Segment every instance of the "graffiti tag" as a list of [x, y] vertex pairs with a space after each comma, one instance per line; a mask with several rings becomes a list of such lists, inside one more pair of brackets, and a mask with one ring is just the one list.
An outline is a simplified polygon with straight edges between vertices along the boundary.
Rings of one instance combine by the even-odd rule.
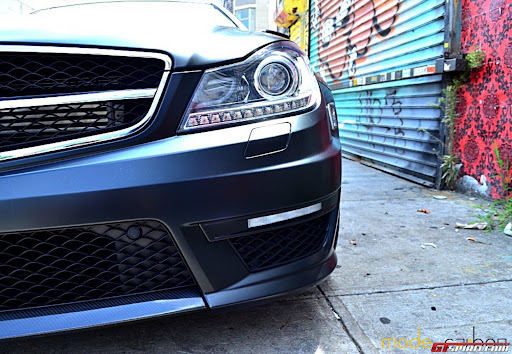
[[335, 82], [339, 82], [342, 78], [351, 79], [356, 75], [358, 65], [364, 61], [371, 48], [372, 43], [390, 35], [398, 18], [399, 0], [342, 0], [339, 5], [331, 10], [327, 10], [334, 0], [319, 0], [319, 11], [316, 15], [319, 25], [319, 57], [320, 71], [324, 77], [328, 78]]

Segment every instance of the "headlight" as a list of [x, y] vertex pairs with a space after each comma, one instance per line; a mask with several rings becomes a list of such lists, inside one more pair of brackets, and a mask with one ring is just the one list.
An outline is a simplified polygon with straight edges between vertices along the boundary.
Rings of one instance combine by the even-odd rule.
[[306, 56], [294, 43], [280, 42], [264, 48], [258, 51], [243, 62], [205, 71], [201, 80], [179, 128], [179, 132], [186, 132], [222, 128], [229, 125], [288, 116], [309, 110], [318, 104], [320, 97], [319, 88]]

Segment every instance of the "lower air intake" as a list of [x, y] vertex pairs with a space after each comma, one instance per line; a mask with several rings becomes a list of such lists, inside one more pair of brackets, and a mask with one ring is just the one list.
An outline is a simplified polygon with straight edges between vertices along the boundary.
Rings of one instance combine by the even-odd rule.
[[126, 295], [140, 294], [157, 290], [172, 290], [196, 284], [170, 235], [163, 225], [155, 221], [128, 222], [38, 231], [20, 232], [0, 234], [0, 311], [102, 299]]
[[255, 272], [289, 263], [311, 255], [321, 250], [327, 241], [329, 234], [329, 228], [331, 212], [315, 219], [295, 225], [232, 239], [230, 241], [233, 246], [250, 271]]

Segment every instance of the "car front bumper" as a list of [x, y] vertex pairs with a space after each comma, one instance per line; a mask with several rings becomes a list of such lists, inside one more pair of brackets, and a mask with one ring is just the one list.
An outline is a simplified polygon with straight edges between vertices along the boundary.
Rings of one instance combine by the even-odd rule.
[[[193, 287], [97, 303], [60, 305], [42, 308], [0, 312], [0, 339], [102, 325], [187, 311], [228, 306], [269, 299], [319, 283], [334, 270], [336, 263], [334, 247], [337, 234], [341, 173], [340, 145], [326, 118], [325, 102], [314, 111], [296, 116], [207, 132], [176, 136], [117, 150], [34, 166], [3, 173], [0, 177], [0, 235], [27, 230], [40, 230], [136, 220], [156, 220], [167, 228], [197, 284]], [[232, 239], [279, 228], [293, 227], [320, 215], [327, 215], [328, 225], [325, 241], [320, 249], [295, 259], [256, 271], [248, 268], [231, 243]], [[252, 129], [272, 127], [277, 124], [290, 124], [286, 147], [250, 158], [246, 156]], [[248, 219], [292, 211], [320, 203], [321, 208], [312, 214], [253, 229], [236, 226], [245, 225]], [[234, 233], [213, 241], [206, 230], [212, 225], [234, 229]], [[272, 138], [262, 144], [272, 146]]]

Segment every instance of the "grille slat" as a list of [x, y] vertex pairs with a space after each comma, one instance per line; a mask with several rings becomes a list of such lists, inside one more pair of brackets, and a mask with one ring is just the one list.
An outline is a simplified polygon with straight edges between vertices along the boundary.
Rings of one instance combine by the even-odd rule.
[[[0, 234], [0, 260], [0, 311], [81, 301], [102, 299], [124, 295], [138, 294], [150, 291], [175, 289], [195, 285], [194, 281], [166, 228], [156, 221], [139, 221], [111, 224], [39, 231]], [[138, 230], [139, 236], [133, 239], [129, 237], [129, 230]]]
[[311, 255], [319, 251], [327, 240], [331, 213], [329, 213], [315, 219], [300, 224], [231, 239], [230, 241], [232, 245], [251, 272], [259, 271], [289, 263]]

